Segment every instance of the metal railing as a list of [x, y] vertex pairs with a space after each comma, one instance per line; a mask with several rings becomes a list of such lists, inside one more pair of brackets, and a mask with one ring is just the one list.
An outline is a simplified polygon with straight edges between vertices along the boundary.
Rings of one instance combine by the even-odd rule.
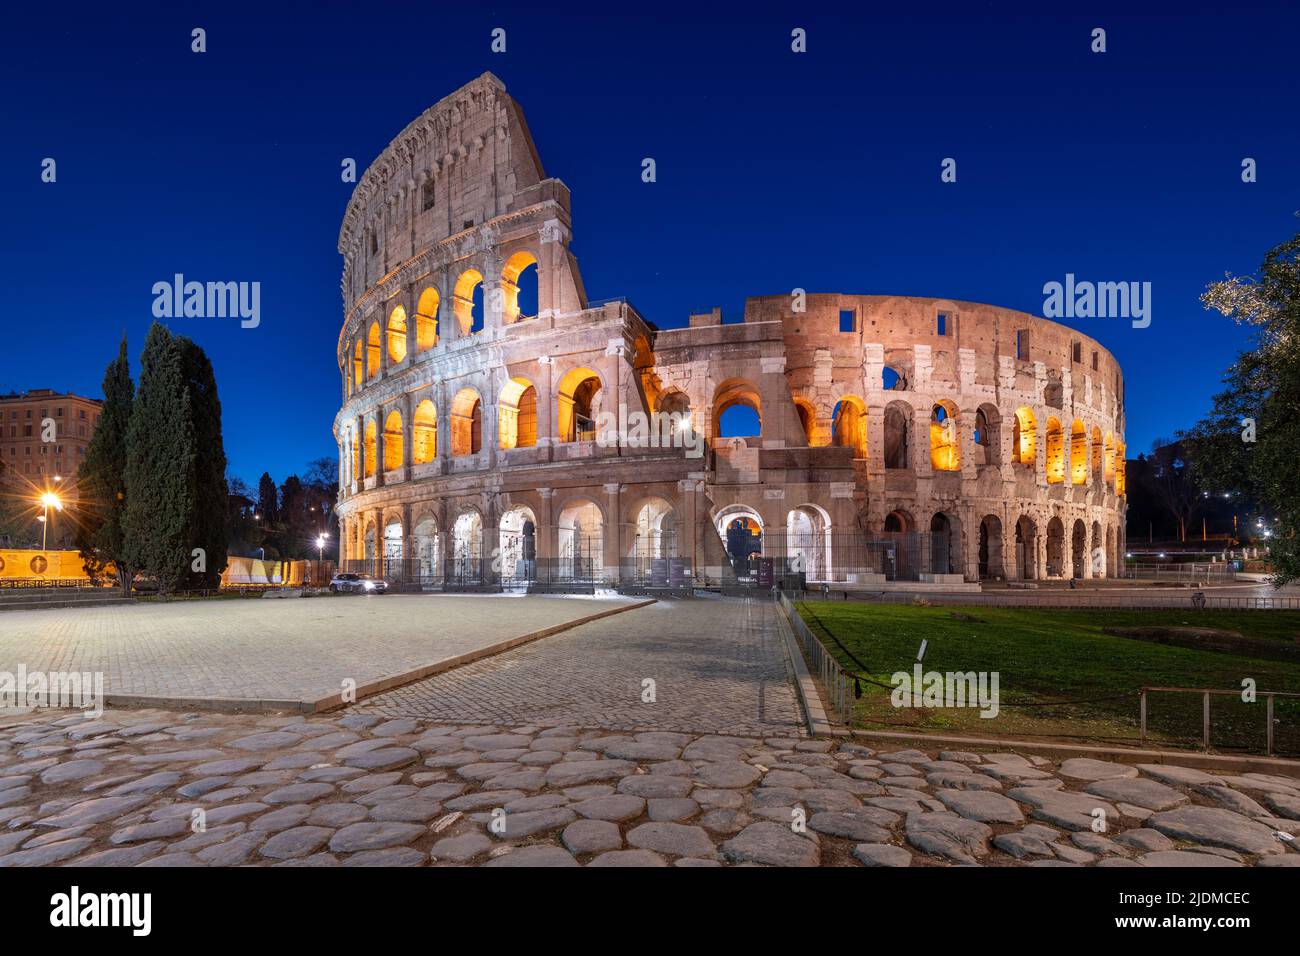
[[[1144, 686], [1140, 689], [1139, 716], [1139, 738], [1142, 743], [1146, 743], [1147, 731], [1148, 695], [1152, 692], [1202, 695], [1203, 700], [1202, 717], [1202, 746], [1207, 753], [1211, 747], [1211, 696], [1242, 698], [1242, 690], [1234, 690], [1174, 687]], [[1266, 712], [1266, 755], [1273, 756], [1275, 748], [1276, 727], [1274, 699], [1278, 697], [1300, 699], [1300, 693], [1257, 691], [1256, 696], [1265, 698]]]
[[824, 693], [824, 703], [832, 712], [831, 717], [838, 723], [846, 726], [851, 724], [854, 696], [851, 679], [846, 675], [836, 659], [811, 632], [782, 590], [774, 587], [773, 592], [807, 661], [819, 680]]

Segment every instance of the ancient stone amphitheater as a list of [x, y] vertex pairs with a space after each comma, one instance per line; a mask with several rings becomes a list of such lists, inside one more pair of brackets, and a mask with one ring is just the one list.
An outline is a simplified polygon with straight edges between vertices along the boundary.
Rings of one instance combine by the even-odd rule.
[[791, 572], [844, 587], [966, 587], [982, 579], [1090, 578], [1116, 574], [1124, 547], [1124, 416], [1122, 371], [1102, 345], [1061, 325], [1014, 310], [939, 298], [788, 292], [748, 299], [742, 322], [723, 322], [720, 310], [690, 316], [686, 327], [660, 329], [625, 300], [589, 301], [573, 251], [569, 190], [544, 170], [520, 108], [497, 78], [486, 73], [430, 108], [405, 128], [361, 176], [339, 232], [346, 317], [337, 343], [343, 402], [333, 427], [339, 447], [341, 556], [349, 567], [427, 586], [679, 587], [707, 583], [764, 585]]

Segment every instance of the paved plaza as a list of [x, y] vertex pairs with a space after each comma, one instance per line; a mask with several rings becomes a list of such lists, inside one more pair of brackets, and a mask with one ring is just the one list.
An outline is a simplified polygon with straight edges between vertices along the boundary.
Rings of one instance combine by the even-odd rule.
[[661, 602], [574, 628], [549, 638], [361, 700], [358, 711], [383, 716], [417, 716], [445, 722], [573, 724], [616, 730], [658, 730], [766, 735], [803, 733], [801, 711], [791, 680], [789, 660], [771, 601], [698, 600]]
[[30, 671], [103, 672], [105, 693], [176, 698], [222, 698], [313, 701], [339, 692], [345, 678], [364, 684], [610, 609], [626, 599], [488, 595], [395, 595], [345, 596], [298, 599], [230, 599], [3, 612], [0, 616], [0, 671], [16, 672], [20, 664]]
[[307, 718], [123, 709], [97, 720], [53, 710], [0, 717], [0, 866], [75, 865], [132, 866], [278, 865], [703, 866], [754, 864], [793, 866], [1296, 866], [1300, 853], [1282, 836], [1300, 833], [1300, 778], [1260, 773], [1216, 774], [1168, 763], [1132, 766], [1094, 759], [1051, 760], [1014, 753], [873, 748], [845, 740], [645, 732], [618, 734], [569, 726], [439, 724], [350, 712]]

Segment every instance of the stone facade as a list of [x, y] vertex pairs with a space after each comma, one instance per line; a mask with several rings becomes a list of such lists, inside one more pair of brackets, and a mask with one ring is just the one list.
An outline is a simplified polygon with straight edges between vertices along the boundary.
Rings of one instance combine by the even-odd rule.
[[[643, 570], [642, 558], [683, 557], [699, 581], [727, 578], [726, 535], [737, 523], [762, 531], [762, 553], [785, 565], [796, 554], [810, 579], [873, 585], [886, 576], [944, 583], [992, 578], [1097, 577], [1117, 573], [1124, 544], [1124, 385], [1118, 363], [1098, 343], [1059, 324], [1006, 308], [934, 298], [795, 293], [750, 298], [741, 323], [722, 323], [720, 311], [691, 316], [687, 328], [659, 329], [625, 301], [589, 302], [573, 255], [569, 192], [561, 181], [546, 177], [520, 108], [492, 74], [485, 74], [427, 110], [394, 140], [360, 179], [339, 234], [346, 318], [337, 343], [343, 402], [334, 426], [340, 454], [340, 525], [344, 560], [416, 570], [428, 582], [475, 567], [474, 575], [516, 574], [520, 560], [565, 567], [580, 554], [597, 580], [616, 581]], [[658, 443], [622, 426], [636, 413], [687, 415], [702, 455], [661, 433]], [[762, 423], [755, 437], [724, 437], [722, 413], [735, 404], [751, 407]], [[524, 315], [520, 288], [535, 281], [536, 315]]]

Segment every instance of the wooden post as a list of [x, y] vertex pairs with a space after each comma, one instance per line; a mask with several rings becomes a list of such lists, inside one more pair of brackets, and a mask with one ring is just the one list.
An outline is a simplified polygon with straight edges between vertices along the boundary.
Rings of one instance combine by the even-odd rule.
[[1210, 694], [1208, 691], [1203, 694], [1203, 745], [1207, 753], [1210, 748]]
[[1140, 695], [1140, 742], [1144, 744], [1146, 739], [1147, 717], [1147, 688], [1142, 688]]
[[1268, 694], [1266, 698], [1267, 745], [1266, 752], [1267, 756], [1272, 756], [1274, 749], [1274, 698], [1272, 694]]

